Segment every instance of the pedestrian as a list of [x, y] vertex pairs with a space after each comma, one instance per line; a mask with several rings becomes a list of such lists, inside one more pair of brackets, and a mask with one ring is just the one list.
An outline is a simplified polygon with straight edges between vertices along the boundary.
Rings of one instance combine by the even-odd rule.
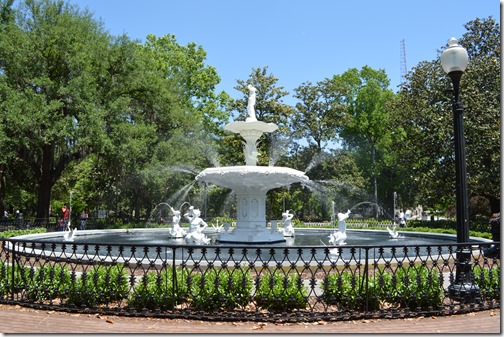
[[64, 205], [61, 210], [62, 210], [62, 221], [63, 229], [61, 230], [65, 230], [68, 225], [70, 216], [70, 211], [66, 204], [64, 204]]
[[401, 210], [399, 215], [400, 225], [401, 228], [406, 227], [406, 213]]
[[87, 223], [88, 215], [85, 209], [83, 209], [80, 215], [80, 229], [85, 231]]

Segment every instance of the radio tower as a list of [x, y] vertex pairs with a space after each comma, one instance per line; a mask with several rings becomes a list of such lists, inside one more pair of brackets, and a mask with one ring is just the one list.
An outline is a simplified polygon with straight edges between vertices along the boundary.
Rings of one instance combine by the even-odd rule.
[[400, 43], [400, 69], [401, 83], [403, 83], [407, 80], [406, 79], [405, 77], [407, 73], [406, 56], [405, 41], [403, 38]]

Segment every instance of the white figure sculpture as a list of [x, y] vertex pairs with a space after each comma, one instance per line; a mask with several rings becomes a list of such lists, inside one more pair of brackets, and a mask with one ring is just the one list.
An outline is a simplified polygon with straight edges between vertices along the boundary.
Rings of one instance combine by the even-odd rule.
[[170, 233], [171, 238], [181, 238], [185, 236], [186, 235], [186, 231], [185, 230], [181, 228], [180, 224], [181, 216], [181, 212], [180, 210], [176, 210], [171, 207], [170, 207], [173, 214], [172, 221], [172, 227]]
[[283, 228], [279, 228], [278, 231], [282, 233], [283, 233], [284, 237], [293, 237], [295, 233], [295, 231], [292, 224], [292, 219], [294, 215], [289, 213], [289, 210], [285, 211], [287, 212], [282, 213], [282, 218], [281, 222], [283, 226]]
[[247, 122], [253, 121], [257, 120], [255, 112], [256, 94], [257, 89], [250, 84], [249, 83], [248, 87], [250, 94], [248, 98], [248, 102], [247, 109], [248, 116], [246, 119]]
[[351, 212], [349, 209], [346, 213], [338, 213], [338, 230], [334, 232], [329, 235], [329, 243], [332, 245], [345, 245], [346, 243], [347, 236], [346, 231], [346, 221], [345, 221], [349, 216]]
[[201, 243], [206, 244], [210, 242], [210, 238], [203, 234], [203, 230], [207, 227], [207, 223], [202, 219], [200, 217], [201, 213], [199, 209], [196, 209], [191, 205], [188, 212], [184, 214], [184, 217], [189, 220], [189, 231], [185, 237], [185, 241], [189, 243]]

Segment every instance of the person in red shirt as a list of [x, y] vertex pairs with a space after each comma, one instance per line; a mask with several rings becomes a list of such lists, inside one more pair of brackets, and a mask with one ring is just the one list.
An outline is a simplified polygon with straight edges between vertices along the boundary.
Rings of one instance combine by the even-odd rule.
[[63, 228], [66, 229], [67, 225], [68, 225], [70, 213], [69, 209], [66, 204], [61, 208], [62, 212]]

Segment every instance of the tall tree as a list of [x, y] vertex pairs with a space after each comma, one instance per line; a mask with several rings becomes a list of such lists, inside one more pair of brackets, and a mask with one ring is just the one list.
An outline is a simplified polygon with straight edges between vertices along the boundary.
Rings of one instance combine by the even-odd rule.
[[296, 105], [296, 110], [291, 119], [291, 128], [294, 132], [297, 138], [303, 138], [307, 140], [309, 144], [314, 143], [320, 154], [327, 143], [335, 140], [338, 129], [341, 125], [341, 119], [345, 108], [341, 101], [341, 96], [333, 95], [337, 91], [332, 80], [327, 79], [319, 82], [313, 85], [309, 81], [294, 89], [295, 93], [294, 97], [300, 100]]
[[[438, 204], [448, 207], [454, 204], [455, 192], [455, 168], [453, 144], [453, 121], [452, 104], [451, 81], [443, 71], [438, 58], [431, 61], [423, 61], [408, 74], [394, 107], [395, 123], [407, 133], [405, 140], [397, 150], [408, 160], [403, 163], [404, 170], [409, 172], [417, 184], [422, 203], [432, 206]], [[465, 27], [468, 31], [459, 39], [459, 43], [468, 50], [469, 64], [461, 80], [461, 100], [464, 105], [467, 171], [470, 196], [483, 196], [490, 201], [492, 212], [498, 212], [500, 208], [500, 91], [500, 27], [492, 17], [484, 19], [476, 19], [467, 23]], [[439, 49], [438, 56], [443, 52]]]
[[336, 94], [341, 96], [346, 108], [340, 134], [346, 147], [354, 150], [361, 159], [361, 167], [368, 167], [367, 173], [371, 179], [374, 201], [378, 205], [378, 174], [387, 162], [389, 157], [393, 131], [391, 127], [392, 114], [386, 105], [393, 99], [393, 94], [389, 88], [389, 80], [384, 70], [375, 70], [365, 65], [361, 70], [354, 68], [347, 71], [341, 75], [335, 75], [331, 80], [335, 88], [343, 88]]
[[3, 25], [0, 40], [0, 65], [4, 95], [6, 99], [2, 101], [0, 108], [2, 112], [2, 124], [9, 126], [5, 130], [9, 138], [15, 140], [15, 151], [32, 173], [38, 188], [37, 216], [47, 218], [52, 187], [70, 162], [80, 159], [100, 131], [100, 123], [103, 111], [97, 108], [90, 99], [96, 91], [98, 86], [95, 79], [101, 74], [105, 66], [102, 60], [106, 59], [104, 53], [108, 48], [109, 39], [99, 23], [95, 22], [87, 12], [79, 12], [76, 8], [61, 1], [34, 1], [28, 0], [19, 4], [12, 20]]

